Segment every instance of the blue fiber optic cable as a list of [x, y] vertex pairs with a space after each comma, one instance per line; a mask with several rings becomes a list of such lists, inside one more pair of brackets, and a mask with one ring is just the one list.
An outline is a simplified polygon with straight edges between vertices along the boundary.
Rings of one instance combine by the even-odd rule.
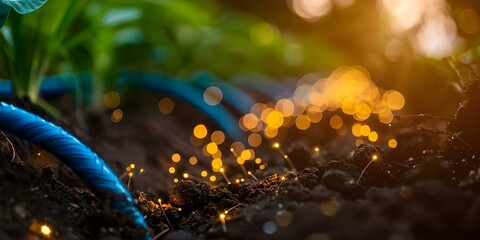
[[116, 175], [104, 161], [89, 148], [69, 133], [61, 128], [45, 120], [38, 116], [11, 105], [4, 102], [0, 102], [0, 129], [4, 130], [19, 137], [29, 141], [41, 147], [56, 156], [68, 166], [92, 188], [96, 192], [101, 195], [110, 199], [114, 208], [131, 216], [136, 223], [147, 230], [147, 234], [145, 239], [152, 239], [148, 233], [148, 227], [141, 214], [135, 206], [133, 198], [126, 188]]

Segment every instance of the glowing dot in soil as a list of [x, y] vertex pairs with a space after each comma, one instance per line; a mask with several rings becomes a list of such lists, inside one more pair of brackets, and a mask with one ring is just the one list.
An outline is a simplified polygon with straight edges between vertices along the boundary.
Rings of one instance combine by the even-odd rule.
[[211, 142], [207, 144], [206, 149], [207, 152], [212, 155], [216, 153], [218, 151], [218, 147], [216, 143], [212, 142]]
[[220, 219], [225, 219], [226, 215], [223, 213], [220, 214]]
[[133, 163], [131, 165], [130, 163], [130, 168], [133, 169], [137, 166]]
[[130, 178], [133, 177], [133, 173], [131, 172], [128, 174]]
[[343, 125], [343, 121], [341, 117], [337, 115], [334, 115], [330, 120], [330, 126], [334, 129], [340, 129]]
[[218, 145], [222, 144], [225, 140], [225, 135], [222, 131], [216, 130], [218, 131], [214, 131], [211, 136], [211, 141], [217, 144]]
[[121, 121], [123, 117], [123, 115], [124, 115], [122, 110], [120, 109], [116, 109], [112, 112], [111, 117], [112, 122], [117, 123]]
[[267, 221], [269, 222], [265, 222], [263, 226], [263, 231], [268, 234], [272, 234], [276, 232], [277, 230], [277, 225], [272, 221]]
[[223, 94], [220, 88], [213, 86], [211, 86], [206, 89], [203, 94], [203, 98], [205, 102], [206, 103], [211, 106], [213, 106], [217, 105], [221, 102], [223, 98]]
[[158, 108], [161, 113], [166, 114], [170, 114], [174, 109], [174, 103], [172, 99], [168, 98], [162, 98], [159, 102], [158, 104]]
[[241, 180], [237, 179], [235, 180], [237, 184], [241, 182], [239, 181]]
[[194, 156], [193, 156], [189, 158], [189, 163], [192, 165], [196, 165], [198, 163], [198, 159]]
[[189, 178], [189, 174], [188, 173], [184, 173], [183, 176], [185, 179], [188, 178]]
[[50, 235], [52, 231], [51, 230], [48, 226], [44, 225], [42, 225], [40, 229], [41, 233], [46, 236], [49, 236]]
[[175, 177], [173, 181], [175, 182], [173, 183], [178, 183], [180, 181], [176, 178]]
[[255, 161], [256, 164], [261, 164], [262, 161], [261, 158], [256, 158]]
[[174, 174], [176, 170], [174, 167], [170, 167], [168, 171], [169, 171], [170, 174]]
[[372, 160], [374, 160], [374, 161], [378, 159], [378, 155], [374, 154], [372, 156]]
[[216, 158], [214, 159], [213, 159], [211, 163], [212, 167], [212, 168], [216, 169], [220, 169], [222, 167], [223, 163], [221, 159], [220, 158]]
[[262, 142], [262, 138], [260, 134], [256, 133], [251, 133], [248, 138], [248, 142], [251, 147], [256, 147], [260, 146]]
[[174, 153], [171, 158], [173, 162], [180, 162], [181, 158], [180, 154], [176, 153]]
[[201, 124], [200, 124], [196, 126], [195, 127], [193, 131], [194, 135], [196, 138], [201, 139], [205, 138], [207, 135], [208, 131], [205, 125]]
[[369, 133], [368, 137], [369, 141], [374, 142], [376, 142], [378, 139], [378, 133], [375, 131], [373, 131]]
[[260, 171], [261, 170], [265, 169], [265, 164], [264, 166], [263, 164], [259, 166]]
[[104, 95], [103, 100], [105, 107], [112, 109], [116, 108], [120, 105], [121, 101], [120, 95], [117, 92], [113, 91], [109, 91]]
[[306, 115], [300, 115], [296, 118], [295, 123], [296, 127], [300, 130], [305, 130], [309, 128], [311, 124], [311, 122], [308, 116]]
[[390, 139], [388, 142], [388, 146], [391, 148], [396, 148], [397, 146], [397, 140], [395, 139]]
[[273, 146], [275, 148], [279, 148], [280, 146], [280, 144], [278, 143], [274, 143]]
[[314, 151], [317, 152], [321, 151], [320, 150], [320, 148], [318, 147], [314, 147]]
[[220, 170], [218, 170], [222, 173], [225, 171], [224, 168], [220, 168]]
[[212, 176], [214, 175], [210, 176], [209, 180], [212, 182], [215, 182], [217, 178], [215, 177], [217, 176]]
[[208, 172], [204, 170], [202, 172], [201, 170], [201, 175], [202, 177], [206, 177], [208, 174]]

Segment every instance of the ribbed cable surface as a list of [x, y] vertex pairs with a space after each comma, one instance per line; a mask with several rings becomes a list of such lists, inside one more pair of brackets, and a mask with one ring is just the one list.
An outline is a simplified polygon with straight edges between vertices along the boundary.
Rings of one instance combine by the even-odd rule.
[[[131, 216], [136, 222], [140, 226], [148, 229], [142, 215], [134, 205], [134, 201], [132, 196], [115, 174], [105, 162], [89, 148], [70, 134], [61, 128], [31, 113], [27, 112], [7, 103], [0, 102], [0, 129], [36, 144], [54, 155], [68, 166], [96, 192], [101, 195], [110, 199], [114, 208]], [[151, 238], [146, 235], [146, 239]]]

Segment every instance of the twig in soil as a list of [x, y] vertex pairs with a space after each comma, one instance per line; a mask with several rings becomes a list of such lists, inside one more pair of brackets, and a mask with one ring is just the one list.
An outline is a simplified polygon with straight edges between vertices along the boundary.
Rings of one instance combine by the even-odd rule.
[[225, 214], [227, 214], [231, 211], [240, 206], [247, 206], [247, 204], [240, 203], [224, 211]]
[[151, 240], [156, 240], [158, 239], [172, 229], [168, 228], [166, 229], [154, 236], [155, 237]]
[[5, 138], [5, 139], [8, 143], [10, 147], [12, 152], [12, 156], [10, 161], [14, 161], [16, 156], [17, 156], [16, 151], [13, 144], [3, 131], [0, 131], [0, 134], [1, 132], [3, 138]]
[[173, 230], [173, 228], [169, 220], [167, 215], [166, 215], [162, 205], [162, 201], [163, 200], [159, 199], [158, 200], [160, 207], [161, 210], [167, 221], [169, 228], [169, 229]]
[[367, 169], [372, 163], [378, 159], [378, 155], [374, 154], [373, 156], [372, 154], [372, 159], [370, 161], [362, 171], [358, 179], [357, 178], [357, 183], [358, 185], [363, 175]]
[[297, 172], [297, 171], [293, 164], [290, 160], [288, 155], [284, 152], [282, 148], [281, 148], [279, 143], [274, 143], [273, 146], [273, 148], [277, 149], [282, 156], [288, 164], [292, 170], [292, 171]]
[[452, 122], [452, 119], [447, 118], [445, 117], [432, 115], [426, 114], [418, 114], [414, 115], [403, 115], [395, 116], [396, 121], [397, 120], [408, 119], [414, 119], [423, 120], [427, 119], [434, 120], [440, 120], [448, 122]]
[[259, 182], [259, 179], [255, 176], [254, 175], [251, 171], [248, 171], [248, 175], [249, 175], [257, 182]]
[[227, 183], [227, 184], [231, 184], [231, 182], [228, 178], [225, 172], [225, 169], [224, 168], [220, 168], [220, 171], [223, 177]]
[[456, 138], [457, 139], [460, 141], [473, 153], [475, 152], [471, 146], [463, 139], [459, 136], [463, 133], [463, 131], [454, 133], [450, 132], [441, 131], [432, 129], [429, 129], [421, 127], [417, 127], [413, 129], [415, 130], [430, 133], [432, 134], [447, 135], [451, 136], [452, 139]]

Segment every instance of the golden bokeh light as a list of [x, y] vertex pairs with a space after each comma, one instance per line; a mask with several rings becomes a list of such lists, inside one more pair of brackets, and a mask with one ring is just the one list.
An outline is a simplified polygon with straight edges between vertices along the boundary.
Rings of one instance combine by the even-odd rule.
[[397, 144], [397, 140], [395, 139], [390, 139], [388, 142], [388, 146], [393, 149], [394, 148], [396, 148], [398, 143]]
[[208, 154], [212, 155], [216, 153], [218, 150], [218, 145], [216, 144], [217, 143], [212, 142], [208, 143], [206, 147], [206, 152], [207, 150]]
[[296, 118], [295, 123], [296, 127], [300, 130], [306, 130], [310, 127], [311, 123], [311, 122], [308, 116], [306, 115], [300, 115]]
[[220, 158], [216, 158], [212, 160], [211, 164], [213, 169], [220, 169], [223, 165], [223, 163], [221, 159]]
[[193, 156], [189, 158], [189, 164], [194, 165], [196, 165], [198, 163], [198, 159], [194, 156]]
[[211, 136], [211, 141], [217, 144], [218, 145], [222, 144], [225, 140], [225, 135], [222, 131], [218, 130], [216, 131], [214, 131]]
[[252, 147], [256, 147], [260, 146], [262, 142], [262, 138], [260, 134], [256, 133], [251, 133], [248, 137], [248, 144]]
[[180, 162], [181, 158], [180, 154], [176, 153], [174, 153], [171, 157], [172, 161], [175, 162]]
[[340, 129], [343, 125], [343, 120], [340, 116], [336, 115], [335, 115], [331, 117], [330, 122], [330, 126], [334, 129]]
[[194, 136], [199, 139], [202, 139], [206, 137], [208, 133], [206, 126], [202, 124], [200, 124], [196, 126], [195, 127], [193, 131]]

